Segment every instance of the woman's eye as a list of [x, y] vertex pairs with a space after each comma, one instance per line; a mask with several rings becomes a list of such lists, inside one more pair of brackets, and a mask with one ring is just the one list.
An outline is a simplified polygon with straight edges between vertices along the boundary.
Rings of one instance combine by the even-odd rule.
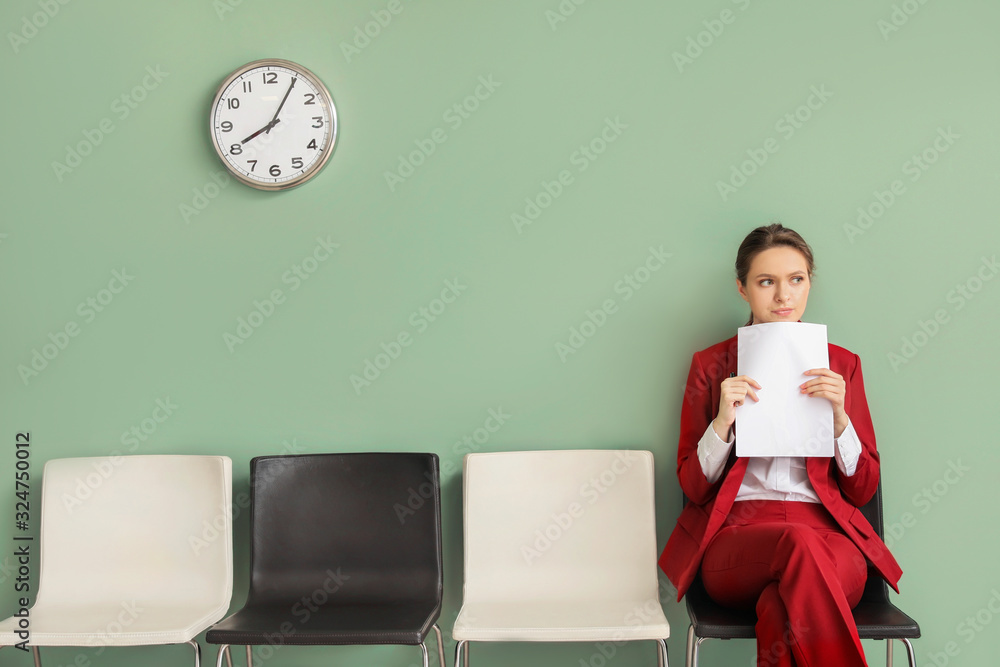
[[765, 279], [758, 283], [762, 286], [768, 286], [773, 282], [769, 279]]

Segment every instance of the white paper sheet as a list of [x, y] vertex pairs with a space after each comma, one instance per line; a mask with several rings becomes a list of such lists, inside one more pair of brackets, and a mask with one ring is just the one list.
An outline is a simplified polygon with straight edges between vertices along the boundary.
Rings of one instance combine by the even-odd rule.
[[742, 405], [736, 408], [736, 452], [738, 456], [803, 456], [832, 457], [834, 452], [832, 403], [825, 398], [809, 396], [800, 392], [799, 385], [816, 376], [802, 374], [806, 369], [829, 368], [827, 329], [825, 325], [800, 322], [773, 322], [738, 328], [738, 375], [745, 375], [755, 380], [762, 388], [756, 391], [759, 403], [748, 396]]

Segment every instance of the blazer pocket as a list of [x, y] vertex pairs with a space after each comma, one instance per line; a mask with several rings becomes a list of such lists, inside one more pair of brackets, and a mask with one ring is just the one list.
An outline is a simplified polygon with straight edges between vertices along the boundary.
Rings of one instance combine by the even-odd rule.
[[859, 509], [855, 508], [849, 518], [850, 523], [857, 529], [861, 536], [866, 540], [876, 536], [874, 529]]

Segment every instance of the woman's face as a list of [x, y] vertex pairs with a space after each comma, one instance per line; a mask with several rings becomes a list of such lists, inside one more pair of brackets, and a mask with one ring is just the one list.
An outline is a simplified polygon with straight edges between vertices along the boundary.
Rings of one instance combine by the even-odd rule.
[[772, 322], [795, 322], [801, 319], [806, 307], [810, 286], [810, 281], [805, 257], [799, 250], [788, 246], [776, 246], [760, 252], [752, 259], [745, 286], [737, 279], [738, 292], [749, 303], [753, 314], [753, 324]]

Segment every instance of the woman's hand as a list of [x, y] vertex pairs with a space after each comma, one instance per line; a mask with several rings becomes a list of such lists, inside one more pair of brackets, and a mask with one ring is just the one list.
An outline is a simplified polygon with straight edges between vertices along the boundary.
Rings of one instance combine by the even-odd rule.
[[809, 395], [827, 398], [833, 406], [834, 424], [834, 437], [839, 438], [848, 425], [848, 416], [845, 409], [846, 383], [842, 376], [832, 370], [824, 368], [806, 370], [803, 375], [814, 375], [818, 376], [800, 385], [800, 391]]
[[753, 379], [745, 375], [741, 375], [724, 379], [721, 385], [721, 391], [719, 411], [718, 415], [713, 422], [713, 428], [723, 441], [727, 441], [729, 430], [735, 420], [735, 408], [743, 403], [748, 395], [755, 401], [760, 401], [752, 388], [761, 389], [760, 385]]

